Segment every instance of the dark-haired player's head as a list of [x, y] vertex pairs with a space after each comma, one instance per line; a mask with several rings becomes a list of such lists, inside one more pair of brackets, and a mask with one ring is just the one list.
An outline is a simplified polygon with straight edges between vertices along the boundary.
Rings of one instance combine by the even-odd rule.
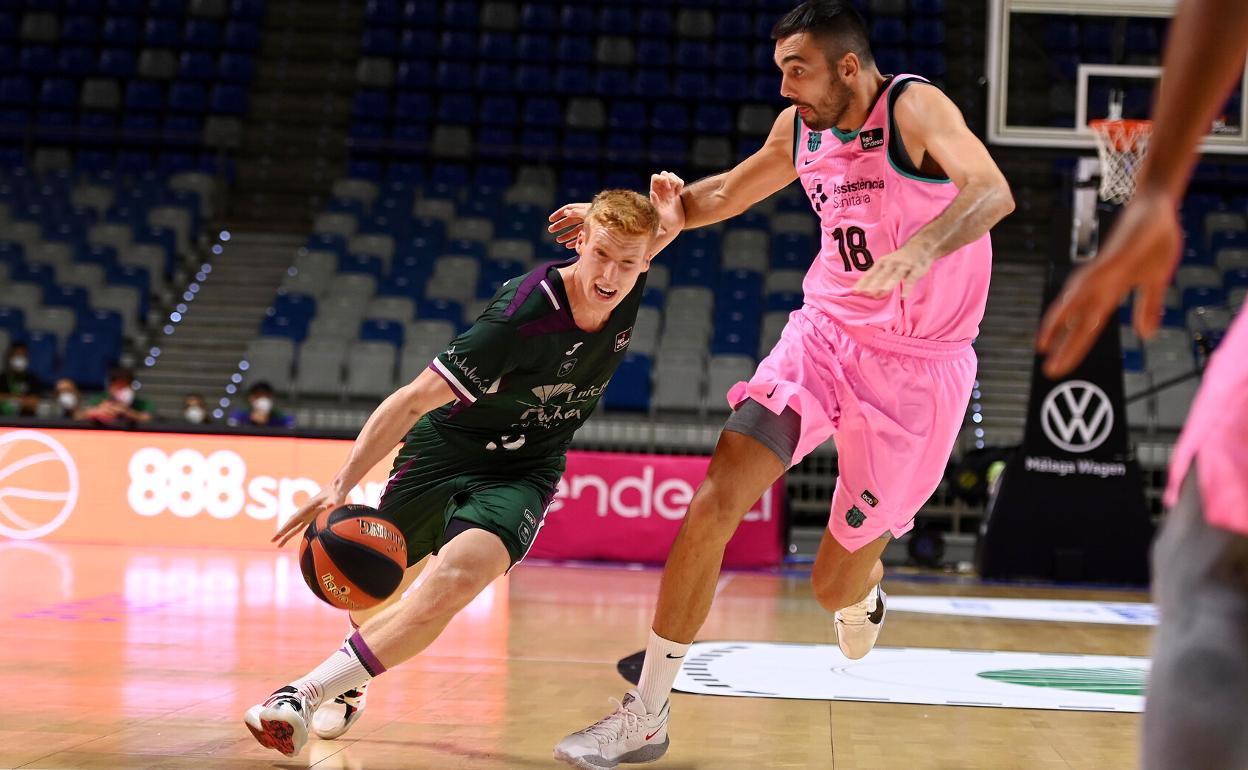
[[871, 74], [876, 71], [864, 20], [847, 0], [807, 0], [780, 19], [772, 30], [772, 39], [776, 42], [774, 59], [782, 74], [781, 95], [798, 107], [801, 119], [811, 130], [822, 131], [837, 125], [848, 109], [853, 95], [853, 83], [863, 73]]
[[260, 381], [252, 385], [248, 390], [247, 397], [253, 411], [266, 414], [272, 412], [274, 405], [274, 391], [272, 387], [268, 382]]
[[580, 258], [576, 264], [573, 283], [568, 289], [577, 292], [581, 299], [607, 310], [614, 308], [635, 286], [639, 276], [648, 269], [653, 243], [659, 228], [659, 214], [648, 198], [634, 191], [622, 190], [606, 190], [595, 196], [586, 215], [583, 230], [578, 237], [577, 252]]

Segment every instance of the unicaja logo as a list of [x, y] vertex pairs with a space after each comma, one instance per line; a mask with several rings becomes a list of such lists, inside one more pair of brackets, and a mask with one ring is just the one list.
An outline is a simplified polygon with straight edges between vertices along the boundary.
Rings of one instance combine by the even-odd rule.
[[1043, 401], [1041, 408], [1041, 427], [1051, 443], [1062, 450], [1074, 453], [1087, 453], [1100, 446], [1110, 435], [1114, 420], [1113, 408], [1108, 397], [1103, 390], [1093, 383], [1083, 380], [1070, 380], [1057, 385]]
[[79, 493], [79, 475], [72, 456], [60, 443], [40, 431], [18, 430], [0, 434], [0, 534], [13, 539], [32, 540], [40, 538], [58, 529], [72, 515]]

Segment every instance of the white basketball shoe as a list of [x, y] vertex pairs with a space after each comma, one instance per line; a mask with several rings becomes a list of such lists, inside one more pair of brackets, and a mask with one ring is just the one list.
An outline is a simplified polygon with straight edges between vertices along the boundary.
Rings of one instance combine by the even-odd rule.
[[862, 601], [837, 611], [834, 616], [838, 645], [843, 654], [848, 658], [854, 660], [862, 658], [872, 650], [880, 633], [886, 610], [885, 606], [886, 594], [878, 584]]
[[555, 747], [554, 757], [583, 770], [609, 770], [623, 763], [644, 763], [656, 761], [667, 751], [669, 744], [667, 728], [670, 712], [670, 701], [665, 703], [657, 714], [649, 714], [638, 692], [635, 688], [629, 691], [621, 701], [610, 700], [617, 706], [614, 712], [588, 728], [567, 736]]
[[312, 719], [313, 730], [320, 739], [333, 740], [345, 734], [360, 717], [365, 707], [368, 685], [366, 684], [344, 693], [318, 708]]
[[259, 744], [293, 758], [298, 754], [307, 741], [307, 703], [294, 687], [287, 685], [274, 692], [264, 703], [252, 706], [245, 714], [245, 723]]

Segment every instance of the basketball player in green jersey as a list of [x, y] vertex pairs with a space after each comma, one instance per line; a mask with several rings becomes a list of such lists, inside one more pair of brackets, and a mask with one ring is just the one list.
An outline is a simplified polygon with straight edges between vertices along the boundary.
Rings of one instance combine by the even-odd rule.
[[[421, 375], [386, 399], [369, 418], [335, 478], [292, 517], [273, 538], [280, 546], [298, 534], [322, 511], [344, 505], [349, 490], [398, 443], [403, 442], [379, 506], [402, 530], [407, 540], [409, 569], [403, 585], [381, 608], [353, 615], [355, 630], [331, 656], [306, 675], [281, 688], [246, 713], [245, 722], [260, 744], [294, 757], [307, 740], [309, 722], [322, 704], [334, 704], [312, 725], [321, 738], [341, 736], [360, 717], [367, 682], [425, 649], [464, 606], [523, 558], [536, 537], [563, 470], [571, 437], [591, 414], [628, 349], [651, 258], [677, 235], [685, 224], [679, 198], [683, 183], [670, 173], [653, 176], [650, 199], [630, 191], [603, 191], [584, 212], [585, 224], [574, 261], [547, 264], [506, 283], [472, 327], [451, 342]], [[426, 580], [406, 597], [403, 593], [430, 553], [440, 556]]]

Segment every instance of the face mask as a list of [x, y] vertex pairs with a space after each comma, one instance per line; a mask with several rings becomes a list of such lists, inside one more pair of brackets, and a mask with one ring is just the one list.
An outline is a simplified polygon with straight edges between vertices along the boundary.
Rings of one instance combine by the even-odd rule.
[[191, 423], [196, 424], [202, 423], [206, 417], [205, 410], [199, 406], [190, 406], [186, 408], [184, 415], [186, 420]]
[[58, 401], [61, 407], [67, 411], [75, 409], [78, 404], [78, 397], [75, 393], [68, 391], [59, 393], [58, 397]]
[[28, 359], [23, 356], [16, 356], [10, 359], [9, 364], [12, 369], [17, 372], [24, 372], [28, 366]]
[[273, 407], [273, 399], [266, 397], [259, 397], [253, 403], [253, 410], [262, 413], [270, 413]]
[[126, 406], [130, 406], [134, 400], [134, 392], [130, 387], [125, 387], [113, 392], [114, 399]]

